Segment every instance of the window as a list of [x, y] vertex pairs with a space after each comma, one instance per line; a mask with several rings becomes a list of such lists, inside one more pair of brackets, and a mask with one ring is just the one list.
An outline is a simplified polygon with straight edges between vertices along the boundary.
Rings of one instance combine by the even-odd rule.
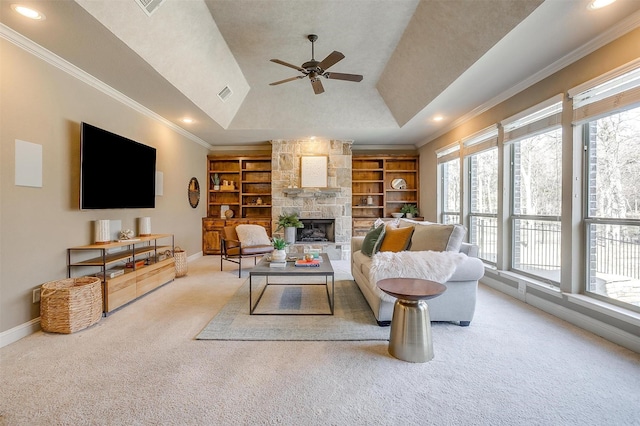
[[469, 198], [469, 212], [468, 217], [469, 239], [471, 243], [476, 244], [479, 248], [478, 257], [486, 262], [495, 264], [497, 260], [497, 239], [498, 185], [498, 158], [497, 139], [498, 133], [497, 126], [493, 126], [463, 140], [465, 159], [468, 169], [466, 192]]
[[459, 143], [454, 146], [448, 147], [437, 153], [439, 166], [440, 180], [440, 222], [446, 224], [454, 224], [461, 223], [461, 214], [460, 197], [461, 191], [460, 172]]
[[504, 122], [505, 139], [511, 146], [511, 241], [511, 269], [529, 275], [553, 285], [558, 285], [560, 281], [561, 255], [561, 225], [560, 220], [562, 197], [562, 133], [560, 127], [562, 104], [561, 95]]
[[587, 281], [585, 287], [585, 293], [640, 312], [640, 190], [640, 70], [635, 69], [595, 85], [574, 95], [574, 124], [582, 124], [586, 150], [585, 163], [586, 205]]

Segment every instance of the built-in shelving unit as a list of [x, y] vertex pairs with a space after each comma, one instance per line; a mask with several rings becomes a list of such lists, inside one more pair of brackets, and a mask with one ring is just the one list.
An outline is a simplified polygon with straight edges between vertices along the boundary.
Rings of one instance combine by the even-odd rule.
[[[271, 184], [272, 176], [271, 155], [265, 155], [227, 156], [211, 155], [207, 157], [208, 182], [207, 217], [203, 219], [203, 254], [220, 254], [220, 238], [224, 226], [231, 224], [249, 223], [263, 225], [271, 235], [271, 219], [272, 203]], [[214, 177], [217, 173], [221, 183], [225, 181], [234, 183], [214, 190]], [[229, 217], [224, 214], [227, 208], [234, 213]]]
[[[271, 218], [271, 156], [208, 156], [208, 217], [225, 218], [222, 213], [223, 205], [233, 211], [233, 218]], [[221, 186], [221, 189], [214, 189], [214, 177], [216, 173], [221, 183], [226, 181], [232, 184], [225, 186]]]
[[[352, 210], [354, 235], [360, 234], [363, 228], [368, 230], [376, 218], [392, 218], [391, 214], [399, 212], [404, 204], [419, 204], [419, 157], [411, 155], [353, 155], [352, 160]], [[397, 179], [403, 179], [406, 184], [402, 189], [394, 188], [391, 183]]]

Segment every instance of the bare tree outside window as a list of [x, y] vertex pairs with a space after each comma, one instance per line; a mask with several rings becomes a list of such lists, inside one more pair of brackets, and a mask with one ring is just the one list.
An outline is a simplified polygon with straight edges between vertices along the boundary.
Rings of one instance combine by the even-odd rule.
[[497, 263], [497, 246], [498, 168], [498, 151], [496, 147], [468, 157], [469, 165], [469, 183], [470, 199], [469, 230], [470, 242], [477, 245], [479, 249], [478, 257], [489, 263]]
[[513, 240], [512, 263], [513, 268], [557, 285], [560, 279], [561, 255], [561, 227], [560, 220], [562, 197], [562, 133], [560, 128], [513, 142], [512, 154], [513, 170], [512, 176], [513, 192], [512, 218], [513, 222]]
[[441, 164], [442, 187], [441, 191], [442, 197], [442, 213], [441, 222], [445, 224], [455, 224], [460, 223], [460, 193], [461, 189], [460, 180], [460, 158], [455, 159]]
[[586, 124], [586, 133], [588, 144], [588, 201], [587, 238], [589, 248], [589, 265], [587, 291], [625, 303], [640, 306], [640, 107], [612, 114]]

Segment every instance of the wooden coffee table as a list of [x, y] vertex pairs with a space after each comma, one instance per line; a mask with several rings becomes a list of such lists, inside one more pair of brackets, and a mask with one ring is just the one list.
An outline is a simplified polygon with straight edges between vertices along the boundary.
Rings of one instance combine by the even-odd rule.
[[389, 348], [389, 353], [396, 358], [410, 362], [423, 362], [430, 361], [434, 357], [429, 313], [427, 304], [425, 300], [439, 296], [446, 290], [446, 286], [437, 282], [420, 279], [406, 278], [391, 278], [378, 281], [377, 286], [386, 293], [396, 298], [391, 324]]
[[[298, 267], [294, 266], [294, 262], [287, 262], [286, 267], [280, 268], [276, 268], [270, 267], [269, 262], [266, 256], [255, 266], [249, 272], [249, 301], [250, 315], [334, 315], [335, 293], [335, 280], [334, 271], [327, 254], [321, 252], [322, 261], [318, 267]], [[281, 285], [312, 286], [326, 286], [327, 299], [330, 311], [329, 313], [263, 313], [254, 312], [268, 286], [279, 286]], [[254, 303], [253, 294], [253, 277], [265, 277], [266, 283]], [[269, 280], [275, 277], [295, 277], [300, 279], [293, 283], [277, 283]], [[319, 277], [325, 277], [324, 283], [315, 283], [304, 280], [307, 277]], [[329, 286], [329, 276], [332, 280]]]

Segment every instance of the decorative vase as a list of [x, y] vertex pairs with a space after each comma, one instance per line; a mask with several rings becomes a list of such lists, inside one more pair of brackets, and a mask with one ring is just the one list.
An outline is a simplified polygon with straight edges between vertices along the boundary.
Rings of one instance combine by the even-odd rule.
[[413, 214], [411, 213], [406, 213], [405, 216], [407, 218], [413, 218]]
[[95, 220], [95, 244], [106, 244], [110, 242], [110, 220]]
[[285, 227], [285, 232], [284, 236], [285, 241], [289, 244], [294, 244], [296, 239], [296, 228], [294, 227]]
[[272, 253], [271, 258], [272, 256], [272, 260], [279, 261], [285, 260], [287, 255], [286, 256], [286, 251], [283, 249], [275, 249]]
[[142, 217], [138, 218], [138, 235], [141, 236], [147, 236], [151, 235], [151, 226], [150, 217]]
[[220, 190], [220, 185], [214, 185], [213, 189], [217, 191]]

